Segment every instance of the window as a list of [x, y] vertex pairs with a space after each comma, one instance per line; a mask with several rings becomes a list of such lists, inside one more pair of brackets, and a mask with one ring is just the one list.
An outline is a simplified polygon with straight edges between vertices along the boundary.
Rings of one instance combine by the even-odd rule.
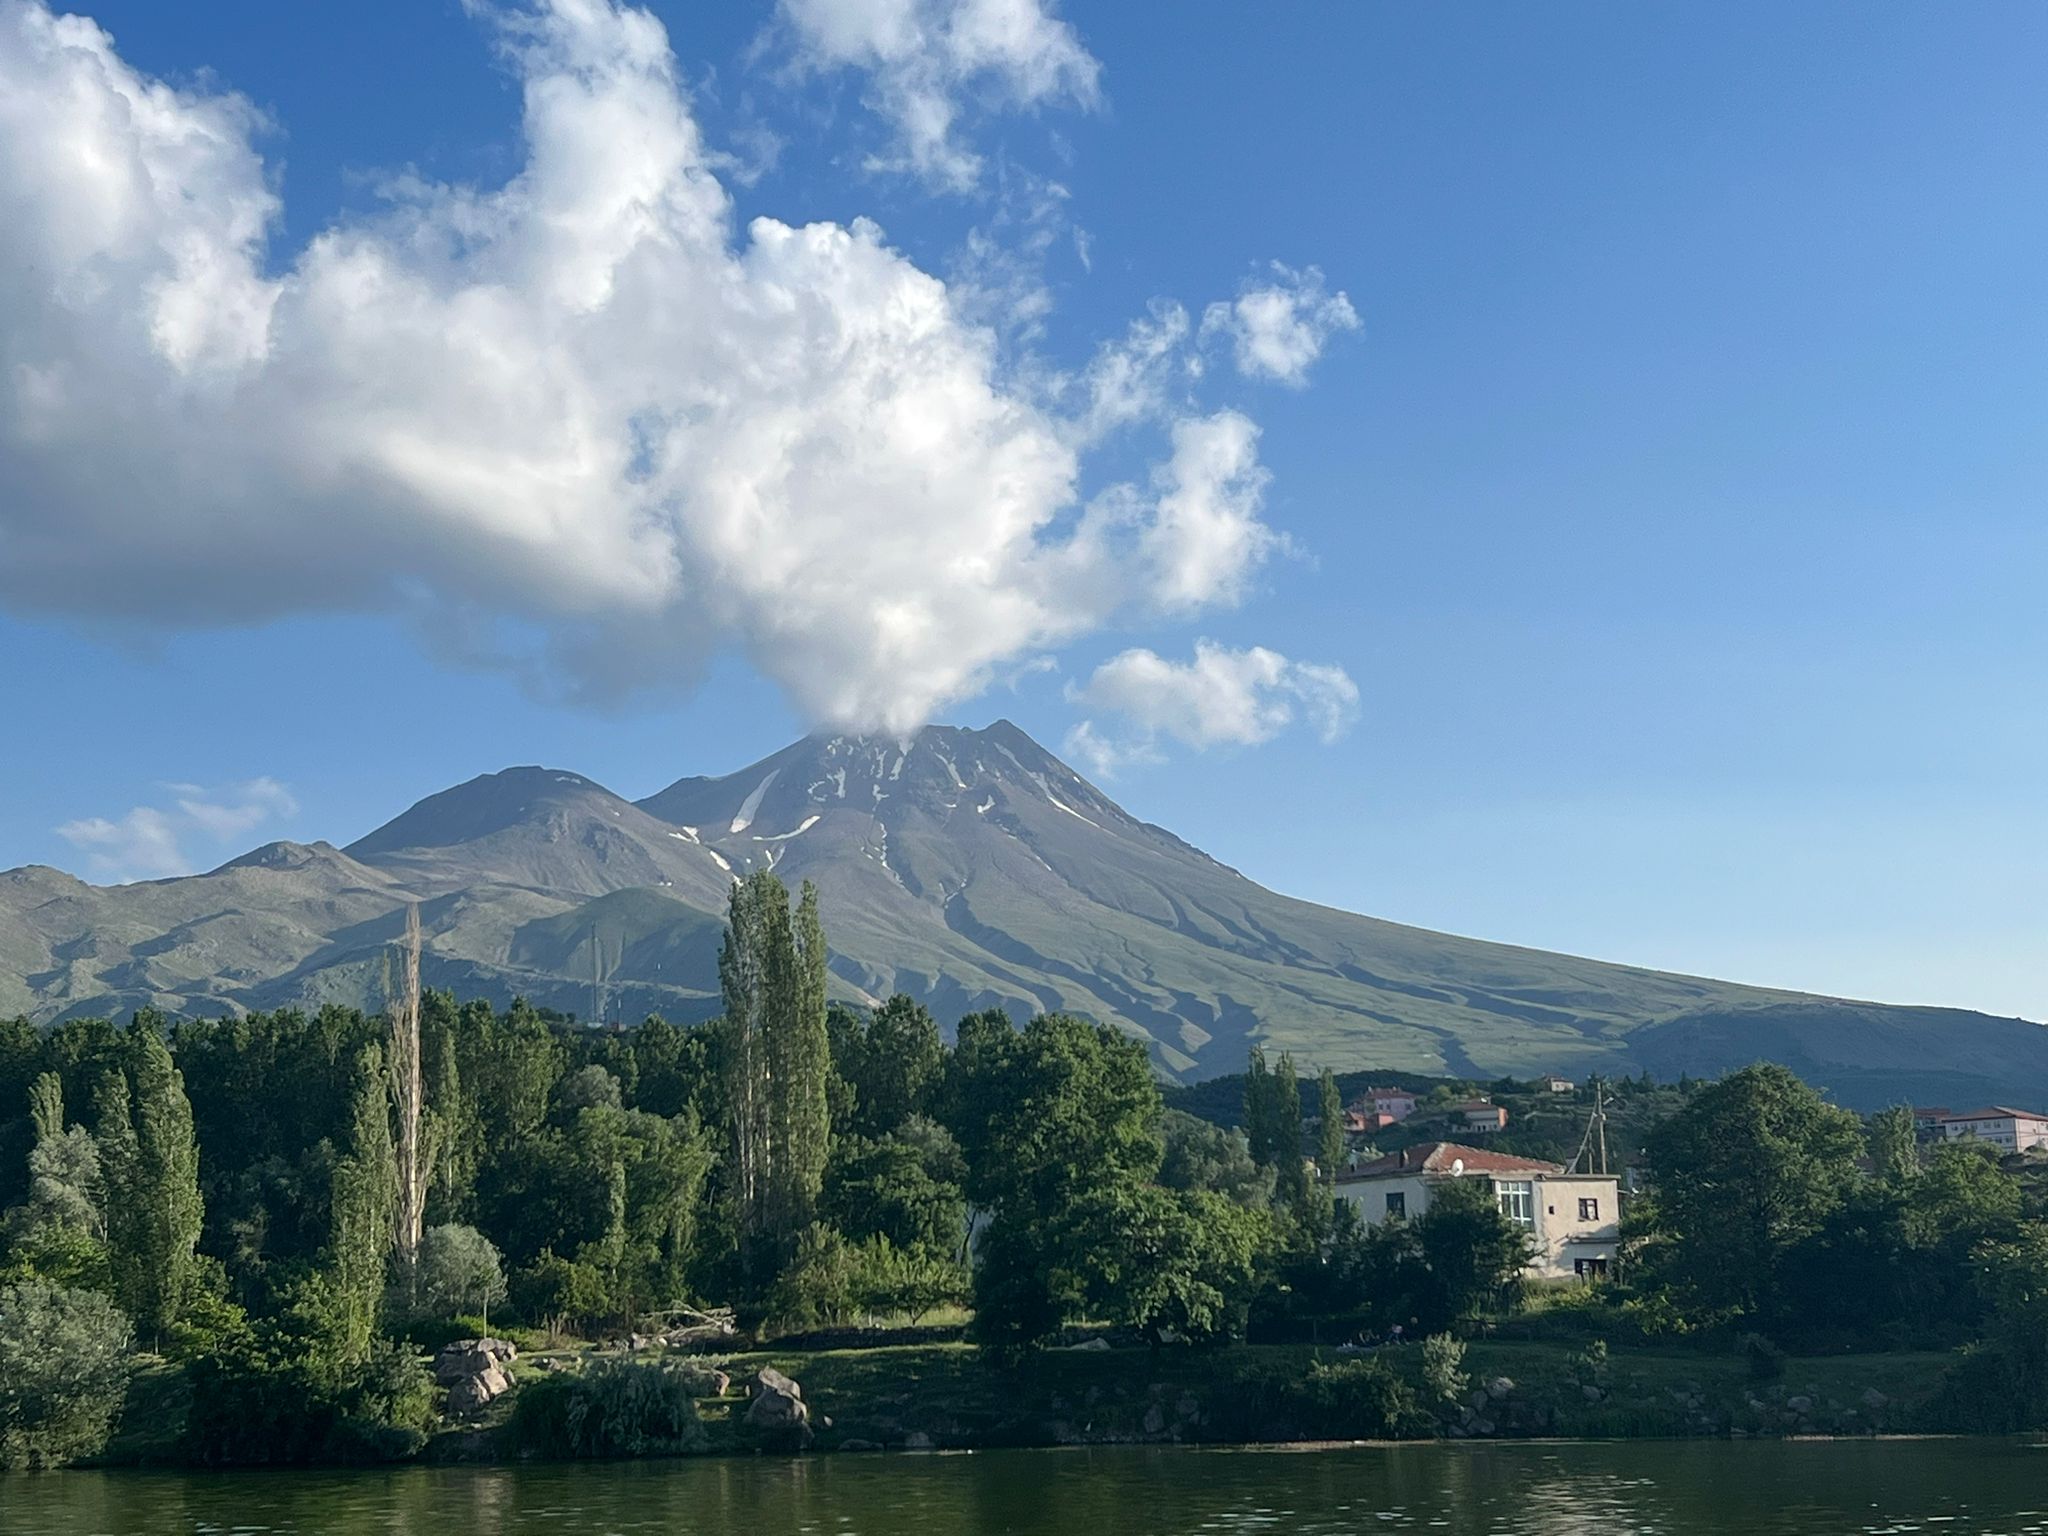
[[1606, 1276], [1609, 1261], [1604, 1257], [1585, 1257], [1574, 1260], [1574, 1273], [1581, 1278], [1594, 1278]]
[[1396, 1218], [1405, 1217], [1406, 1212], [1405, 1201], [1405, 1193], [1399, 1192], [1389, 1192], [1384, 1196], [1386, 1216]]
[[1599, 1202], [1597, 1197], [1585, 1197], [1578, 1200], [1578, 1212], [1579, 1220], [1586, 1222], [1596, 1222], [1600, 1219], [1599, 1214]]
[[1533, 1181], [1496, 1181], [1495, 1185], [1500, 1209], [1508, 1219], [1525, 1228], [1533, 1228], [1535, 1221]]

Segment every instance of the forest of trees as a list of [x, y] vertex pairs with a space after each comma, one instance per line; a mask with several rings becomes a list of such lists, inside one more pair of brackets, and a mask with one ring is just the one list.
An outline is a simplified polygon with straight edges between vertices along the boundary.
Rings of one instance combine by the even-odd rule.
[[[493, 1324], [593, 1338], [678, 1306], [727, 1305], [764, 1337], [879, 1317], [961, 1319], [992, 1361], [1015, 1361], [1082, 1322], [1155, 1346], [1469, 1332], [1519, 1305], [1523, 1239], [1480, 1180], [1465, 1181], [1415, 1220], [1365, 1229], [1326, 1181], [1343, 1156], [1338, 1083], [1253, 1052], [1234, 1129], [1166, 1107], [1143, 1049], [1118, 1031], [1070, 1016], [970, 1015], [947, 1044], [930, 1013], [905, 996], [869, 1010], [827, 1004], [824, 920], [808, 886], [796, 898], [765, 872], [735, 884], [720, 971], [725, 1013], [709, 1025], [589, 1029], [517, 1004], [505, 1012], [408, 985], [416, 961], [400, 954], [392, 1007], [379, 1017], [340, 1007], [212, 1019], [0, 1023], [0, 1464], [58, 1464], [104, 1446], [138, 1358], [168, 1360], [190, 1386], [180, 1454], [198, 1463], [369, 1459], [410, 1454], [438, 1423], [421, 1349]], [[1597, 1299], [1618, 1341], [1665, 1336], [1823, 1349], [1967, 1346], [1981, 1392], [2032, 1399], [2048, 1361], [2048, 1225], [2034, 1180], [1971, 1146], [1918, 1147], [1903, 1111], [1864, 1124], [1775, 1067], [1683, 1090], [1642, 1148], [1647, 1191], [1628, 1208], [1626, 1264]]]

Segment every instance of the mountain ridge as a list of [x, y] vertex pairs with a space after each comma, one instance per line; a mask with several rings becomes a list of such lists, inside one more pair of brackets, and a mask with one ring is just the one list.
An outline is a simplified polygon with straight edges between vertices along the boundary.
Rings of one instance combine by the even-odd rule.
[[1065, 1009], [1108, 1020], [1144, 1040], [1162, 1074], [1184, 1080], [1237, 1069], [1254, 1039], [1308, 1063], [1477, 1075], [1724, 1068], [1774, 1052], [1865, 1097], [1910, 1083], [1915, 1062], [1930, 1082], [1980, 1084], [1988, 1095], [2048, 1092], [2048, 1028], [1954, 1010], [1905, 1008], [1732, 983], [1444, 934], [1281, 896], [1124, 808], [1013, 724], [931, 726], [906, 738], [822, 734], [803, 738], [727, 775], [688, 775], [634, 802], [571, 770], [529, 765], [478, 776], [424, 798], [352, 843], [267, 843], [204, 874], [134, 886], [93, 887], [55, 870], [0, 873], [0, 1010], [50, 1019], [150, 1005], [187, 1013], [340, 1001], [375, 1007], [406, 901], [422, 902], [428, 982], [505, 1002], [517, 994], [583, 1016], [704, 1018], [717, 1010], [716, 936], [730, 879], [758, 868], [819, 884], [831, 941], [833, 994], [864, 1003], [906, 990], [946, 1022], [976, 1008]]

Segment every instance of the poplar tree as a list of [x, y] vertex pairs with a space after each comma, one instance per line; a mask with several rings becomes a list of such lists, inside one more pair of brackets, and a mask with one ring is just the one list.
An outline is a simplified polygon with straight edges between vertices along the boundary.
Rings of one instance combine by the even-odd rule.
[[727, 1094], [734, 1148], [734, 1195], [744, 1271], [764, 1284], [786, 1259], [813, 1217], [830, 1143], [829, 1050], [824, 1008], [826, 947], [814, 889], [807, 884], [793, 922], [787, 888], [771, 872], [762, 871], [735, 883], [729, 902], [729, 930], [719, 961], [727, 1034]]
[[181, 1077], [162, 1036], [148, 1016], [138, 1016], [128, 1035], [129, 1066], [106, 1075], [97, 1096], [99, 1157], [106, 1191], [109, 1258], [117, 1296], [143, 1336], [157, 1339], [179, 1320], [191, 1292], [203, 1212], [192, 1111]]
[[368, 1359], [377, 1334], [385, 1281], [387, 1256], [392, 1252], [398, 1203], [398, 1177], [383, 1064], [377, 1049], [368, 1047], [358, 1056], [348, 1148], [333, 1172], [327, 1267], [341, 1362], [354, 1365]]
[[1301, 1151], [1302, 1119], [1299, 1078], [1290, 1052], [1283, 1052], [1273, 1071], [1271, 1082], [1271, 1133], [1275, 1141], [1276, 1195], [1289, 1204], [1300, 1202], [1306, 1191], [1306, 1170]]
[[1262, 1046], [1254, 1044], [1250, 1050], [1245, 1083], [1243, 1114], [1246, 1136], [1252, 1158], [1259, 1167], [1271, 1167], [1277, 1159], [1272, 1118], [1272, 1078]]
[[1318, 1088], [1318, 1108], [1319, 1118], [1317, 1159], [1321, 1175], [1326, 1181], [1333, 1180], [1344, 1155], [1345, 1149], [1343, 1107], [1334, 1072], [1326, 1066], [1320, 1074]]

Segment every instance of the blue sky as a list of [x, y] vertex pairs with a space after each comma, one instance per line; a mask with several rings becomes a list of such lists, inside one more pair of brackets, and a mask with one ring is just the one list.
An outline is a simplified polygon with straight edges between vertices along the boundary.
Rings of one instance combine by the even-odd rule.
[[[349, 509], [270, 495], [257, 538], [185, 534], [195, 493], [149, 458], [151, 415], [94, 451], [121, 475], [54, 474], [23, 430], [24, 393], [0, 399], [0, 580], [0, 717], [17, 725], [0, 798], [0, 865], [134, 860], [125, 842], [82, 847], [58, 827], [155, 807], [194, 868], [272, 835], [348, 841], [435, 788], [513, 762], [572, 766], [630, 795], [753, 760], [807, 728], [846, 639], [849, 708], [980, 723], [1007, 714], [1055, 749], [1090, 720], [1116, 797], [1277, 889], [1426, 926], [1764, 983], [2048, 1017], [2043, 603], [2044, 223], [2048, 104], [2037, 88], [2048, 15], [2016, 6], [1063, 6], [1008, 75], [915, 56], [843, 62], [789, 10], [654, 3], [734, 220], [875, 222], [895, 268], [947, 278], [959, 326], [993, 325], [996, 390], [1084, 431], [1041, 397], [1048, 377], [1085, 371], [1160, 299], [1183, 305], [1189, 331], [1153, 411], [1127, 433], [1091, 439], [1047, 540], [1117, 485], [1155, 522], [1178, 426], [1254, 422], [1261, 482], [1223, 498], [1260, 547], [1178, 603], [1137, 570], [1150, 532], [1061, 590], [1108, 593], [1066, 631], [1005, 616], [1009, 576], [951, 595], [934, 621], [947, 653], [985, 641], [986, 664], [896, 697], [886, 656], [855, 656], [859, 590], [816, 633], [782, 634], [771, 581], [728, 615], [696, 592], [562, 674], [481, 663], [640, 602], [637, 545], [539, 546], [591, 594], [479, 600], [502, 557], [508, 591], [535, 577], [471, 524], [421, 545]], [[519, 78], [493, 22], [452, 3], [103, 3], [90, 7], [123, 67], [205, 101], [238, 91], [267, 119], [247, 131], [280, 201], [254, 277], [285, 282], [315, 236], [384, 218], [393, 173], [489, 191], [527, 166]], [[1359, 321], [1325, 320], [1298, 385], [1240, 368], [1228, 303], [1267, 289], [1313, 305], [1312, 266]], [[857, 485], [793, 505], [782, 545], [796, 562], [894, 503]], [[0, 305], [46, 303], [50, 268], [0, 236]], [[919, 91], [960, 111], [922, 164], [898, 108]], [[48, 141], [0, 120], [17, 196]], [[220, 484], [271, 485], [222, 437]], [[1193, 699], [1195, 642], [1234, 662]], [[1150, 701], [1141, 647], [1190, 698]], [[243, 436], [306, 425], [251, 404]], [[824, 411], [815, 380], [774, 406]], [[981, 457], [947, 483], [972, 503]], [[98, 380], [123, 403], [131, 372]]]

